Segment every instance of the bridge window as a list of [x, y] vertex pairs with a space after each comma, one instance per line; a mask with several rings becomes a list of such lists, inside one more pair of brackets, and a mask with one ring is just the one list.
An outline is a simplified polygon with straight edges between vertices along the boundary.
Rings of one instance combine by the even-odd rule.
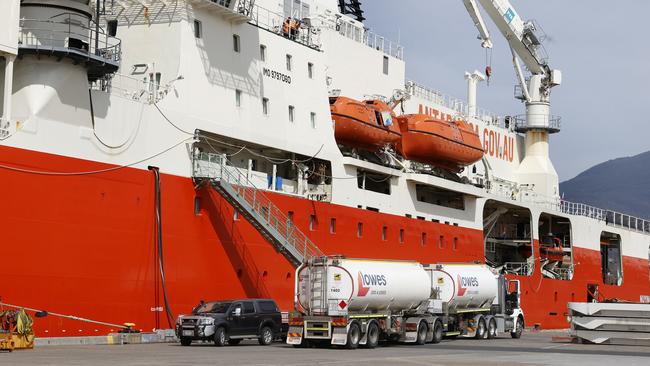
[[540, 216], [538, 224], [539, 229], [540, 257], [540, 264], [542, 275], [547, 278], [566, 280], [571, 280], [573, 275], [572, 238], [571, 223], [568, 218], [542, 213]]
[[239, 53], [240, 51], [240, 39], [239, 35], [235, 34], [233, 34], [233, 51]]
[[260, 57], [261, 61], [266, 61], [266, 46], [264, 45], [260, 45]]
[[202, 38], [202, 25], [201, 21], [195, 19], [193, 23], [194, 33], [195, 38], [199, 39]]
[[291, 105], [288, 108], [289, 121], [292, 122], [294, 122], [295, 116], [295, 107]]
[[269, 99], [267, 98], [262, 98], [262, 108], [264, 116], [269, 114]]
[[603, 231], [600, 238], [601, 258], [601, 267], [603, 282], [603, 284], [620, 286], [623, 282], [623, 271], [621, 245], [621, 235]]
[[532, 218], [531, 212], [525, 208], [496, 201], [488, 200], [485, 205], [483, 215], [485, 255], [486, 263], [500, 272], [527, 276], [532, 275], [535, 261], [533, 253], [533, 240], [531, 232]]
[[286, 67], [287, 71], [291, 71], [292, 69], [292, 55], [288, 54], [286, 54]]
[[242, 91], [238, 89], [235, 90], [235, 95], [236, 107], [241, 107], [241, 101]]

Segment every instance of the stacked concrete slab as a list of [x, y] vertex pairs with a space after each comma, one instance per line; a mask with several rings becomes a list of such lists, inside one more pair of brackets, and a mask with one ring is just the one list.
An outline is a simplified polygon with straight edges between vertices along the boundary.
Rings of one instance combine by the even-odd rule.
[[571, 329], [570, 335], [587, 342], [603, 344], [650, 345], [650, 304], [616, 303], [586, 303], [572, 302], [568, 304]]

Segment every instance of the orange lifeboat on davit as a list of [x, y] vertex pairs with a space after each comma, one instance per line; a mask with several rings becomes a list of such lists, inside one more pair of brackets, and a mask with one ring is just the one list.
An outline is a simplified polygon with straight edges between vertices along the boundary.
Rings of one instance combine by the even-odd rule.
[[381, 147], [387, 145], [396, 145], [400, 139], [401, 135], [400, 130], [395, 122], [396, 117], [391, 108], [385, 103], [379, 100], [369, 100], [361, 102], [347, 97], [330, 97], [330, 107], [332, 118], [334, 122], [335, 134], [336, 141], [340, 144], [355, 148], [360, 148], [368, 150], [376, 150]]
[[423, 114], [408, 114], [397, 117], [402, 137], [397, 149], [401, 154], [406, 159], [439, 167], [456, 172], [460, 171], [464, 167], [480, 160], [483, 156], [484, 151], [478, 134], [464, 121], [445, 121]]

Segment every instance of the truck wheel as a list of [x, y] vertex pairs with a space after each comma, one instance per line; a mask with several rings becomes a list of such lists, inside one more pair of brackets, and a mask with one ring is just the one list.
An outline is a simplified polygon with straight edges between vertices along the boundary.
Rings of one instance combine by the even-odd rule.
[[221, 347], [226, 345], [227, 339], [226, 331], [223, 327], [219, 327], [215, 332], [214, 336], [214, 340], [215, 346]]
[[436, 320], [434, 324], [433, 335], [432, 343], [436, 344], [441, 342], [441, 341], [443, 337], [443, 327], [441, 321], [437, 320]]
[[230, 345], [233, 346], [239, 345], [241, 341], [241, 339], [230, 339], [226, 342]]
[[520, 317], [522, 316], [518, 317], [515, 328], [515, 330], [511, 332], [511, 337], [515, 339], [517, 339], [521, 338], [523, 332], [524, 326], [524, 321], [522, 317]]
[[180, 342], [182, 346], [190, 346], [192, 342], [192, 339], [190, 338], [181, 337]]
[[358, 347], [360, 338], [360, 331], [359, 327], [357, 323], [352, 323], [349, 328], [347, 338], [346, 348], [349, 349], [355, 349]]
[[378, 344], [379, 338], [379, 328], [376, 322], [372, 322], [368, 325], [367, 332], [367, 338], [366, 347], [371, 349], [375, 348]]
[[273, 334], [272, 329], [267, 326], [265, 326], [261, 329], [258, 341], [260, 345], [268, 345], [272, 343], [273, 339]]
[[417, 332], [416, 344], [420, 345], [424, 345], [426, 342], [427, 335], [428, 331], [428, 326], [427, 326], [425, 321], [420, 321], [418, 325]]
[[478, 321], [478, 325], [477, 326], [475, 335], [475, 339], [482, 339], [486, 337], [486, 333], [487, 329], [486, 328], [485, 319], [481, 316]]
[[494, 318], [490, 318], [488, 322], [487, 334], [487, 338], [489, 339], [493, 339], [497, 337], [497, 326], [496, 321]]

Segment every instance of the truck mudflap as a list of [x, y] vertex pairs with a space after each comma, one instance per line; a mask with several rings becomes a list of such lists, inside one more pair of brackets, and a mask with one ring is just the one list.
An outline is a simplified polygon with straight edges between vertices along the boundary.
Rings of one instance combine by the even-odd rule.
[[288, 328], [286, 343], [292, 345], [301, 345], [303, 336], [303, 331], [304, 327], [302, 326], [289, 326], [289, 330]]
[[339, 345], [343, 346], [347, 344], [347, 338], [348, 332], [347, 327], [332, 327], [332, 333], [331, 344], [334, 345]]

